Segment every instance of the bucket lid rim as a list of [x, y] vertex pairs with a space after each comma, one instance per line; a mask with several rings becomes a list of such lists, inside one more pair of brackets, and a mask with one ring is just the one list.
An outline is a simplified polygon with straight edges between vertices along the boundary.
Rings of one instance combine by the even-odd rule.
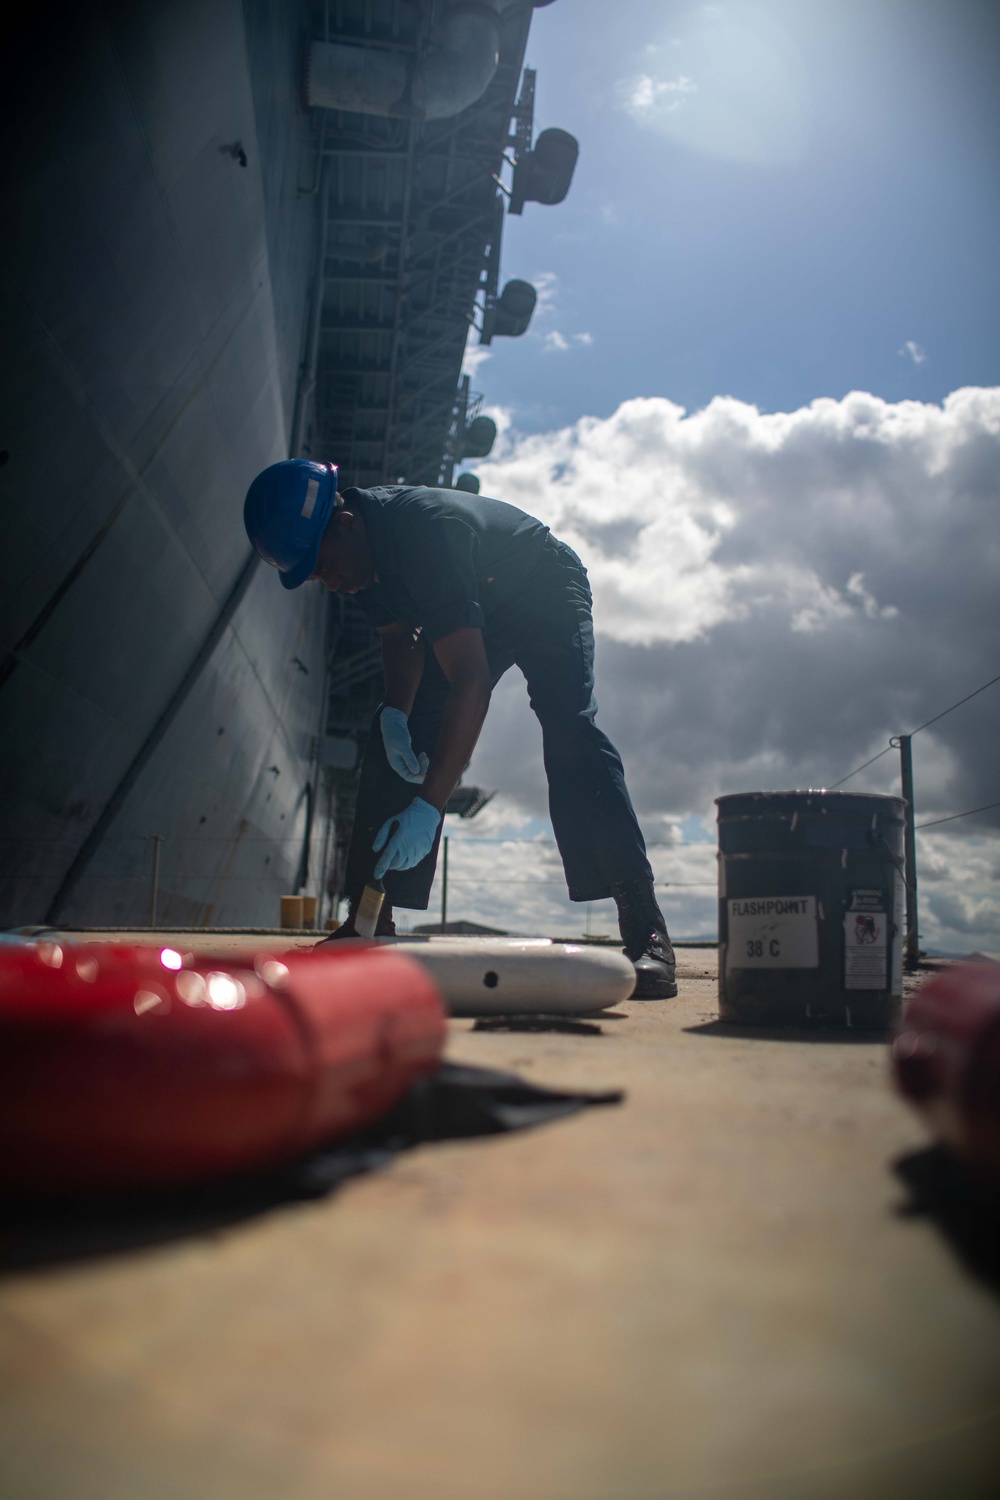
[[714, 799], [715, 806], [731, 801], [759, 799], [788, 799], [826, 800], [838, 799], [871, 802], [889, 803], [894, 802], [905, 806], [905, 800], [900, 794], [885, 794], [865, 792], [852, 792], [830, 791], [820, 788], [777, 791], [751, 791], [722, 794]]

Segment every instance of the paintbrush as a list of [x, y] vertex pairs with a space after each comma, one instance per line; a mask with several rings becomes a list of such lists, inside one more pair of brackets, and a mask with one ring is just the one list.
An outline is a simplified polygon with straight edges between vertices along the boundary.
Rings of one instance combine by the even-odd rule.
[[369, 940], [374, 938], [377, 924], [385, 898], [384, 886], [381, 880], [375, 879], [366, 886], [358, 906], [354, 921], [355, 930], [359, 938]]
[[[385, 898], [385, 889], [381, 879], [374, 878], [366, 886], [358, 906], [354, 921], [355, 930], [359, 938], [370, 940], [374, 938], [378, 921]], [[386, 842], [392, 837], [398, 827], [398, 820], [394, 820], [388, 834]]]

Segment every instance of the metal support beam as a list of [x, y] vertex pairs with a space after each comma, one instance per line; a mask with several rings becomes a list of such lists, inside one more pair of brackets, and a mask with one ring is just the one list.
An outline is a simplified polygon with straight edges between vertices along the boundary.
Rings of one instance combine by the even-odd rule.
[[904, 959], [906, 970], [913, 971], [919, 967], [919, 946], [914, 795], [911, 743], [911, 735], [898, 736], [900, 754], [901, 792], [906, 805], [905, 816], [904, 841], [906, 899], [906, 933], [904, 951]]
[[463, 337], [460, 346], [458, 340], [459, 329], [452, 327], [447, 333], [434, 339], [404, 361], [399, 364], [399, 374], [409, 371], [424, 362], [429, 355], [449, 342], [454, 343], [464, 351], [465, 341]]
[[448, 867], [449, 849], [449, 836], [445, 835], [442, 841], [443, 847], [441, 905], [441, 932], [445, 933], [447, 924]]
[[388, 465], [392, 435], [393, 413], [402, 331], [402, 318], [405, 299], [402, 290], [410, 225], [411, 207], [417, 142], [420, 130], [413, 124], [410, 129], [399, 246], [397, 262], [397, 277], [401, 287], [400, 293], [396, 298], [395, 312], [389, 363], [389, 388], [382, 462], [382, 476], [383, 482], [389, 478]]
[[322, 334], [373, 334], [392, 333], [395, 328], [395, 322], [389, 323], [362, 322], [340, 323], [329, 322], [324, 319], [321, 323], [320, 328]]

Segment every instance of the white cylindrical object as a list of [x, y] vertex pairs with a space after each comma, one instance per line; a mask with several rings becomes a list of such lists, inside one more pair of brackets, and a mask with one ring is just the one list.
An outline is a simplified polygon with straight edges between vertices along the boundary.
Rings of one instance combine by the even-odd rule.
[[399, 943], [431, 976], [452, 1016], [482, 1016], [538, 1013], [577, 1015], [599, 1012], [630, 998], [635, 984], [635, 971], [629, 960], [618, 950], [586, 945], [538, 940], [434, 938], [424, 943]]
[[420, 117], [430, 119], [452, 117], [476, 102], [485, 92], [495, 74], [498, 63], [500, 33], [499, 18], [492, 3], [470, 3], [466, 0], [458, 0], [444, 16], [437, 46], [421, 59], [415, 71], [412, 89], [413, 103]]
[[399, 113], [407, 91], [407, 81], [411, 60], [401, 52], [364, 48], [346, 43], [313, 41], [309, 49], [307, 76], [307, 101], [310, 106], [385, 116]]
[[435, 119], [454, 116], [477, 101], [490, 85], [498, 66], [500, 26], [499, 10], [508, 0], [452, 0], [435, 30], [429, 49], [421, 56], [409, 56], [399, 51], [354, 45], [349, 42], [314, 41], [310, 44], [307, 71], [307, 103], [313, 106], [381, 116]]

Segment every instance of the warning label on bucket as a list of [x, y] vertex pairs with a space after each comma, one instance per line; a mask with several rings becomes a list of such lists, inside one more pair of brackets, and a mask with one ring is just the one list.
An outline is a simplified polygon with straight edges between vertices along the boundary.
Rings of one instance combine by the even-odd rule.
[[844, 987], [848, 990], [883, 990], [887, 988], [888, 974], [888, 946], [889, 924], [885, 910], [849, 910], [844, 917], [845, 954]]
[[811, 896], [730, 899], [728, 903], [728, 938], [726, 962], [729, 969], [818, 968], [818, 949], [816, 899]]

